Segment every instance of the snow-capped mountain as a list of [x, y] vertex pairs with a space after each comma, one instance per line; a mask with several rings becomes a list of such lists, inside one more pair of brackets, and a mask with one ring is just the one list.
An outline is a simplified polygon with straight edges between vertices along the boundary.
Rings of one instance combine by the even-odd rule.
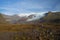
[[[36, 14], [20, 14], [19, 15], [18, 14], [16, 15], [16, 14], [15, 15], [5, 15], [5, 14], [2, 14], [2, 15], [0, 14], [1, 15], [1, 20], [3, 18], [3, 20], [6, 20], [7, 22], [9, 22], [9, 23], [33, 23], [33, 22], [39, 22], [40, 21], [40, 22], [44, 22], [44, 21], [48, 20], [48, 21], [55, 18], [59, 18], [60, 17], [60, 12], [48, 12], [48, 13], [45, 13], [42, 15], [40, 13], [38, 14], [37, 12]], [[2, 16], [4, 16], [2, 17]], [[55, 15], [55, 16], [54, 15]], [[58, 16], [59, 15], [59, 16]], [[4, 17], [4, 18], [3, 17]], [[60, 19], [59, 20], [60, 20]]]
[[3, 15], [3, 16], [6, 20], [7, 21], [11, 23], [21, 23], [34, 21], [40, 19], [42, 17], [41, 14], [36, 13], [38, 14], [35, 13], [31, 14], [27, 13], [29, 14], [21, 14], [9, 15]]

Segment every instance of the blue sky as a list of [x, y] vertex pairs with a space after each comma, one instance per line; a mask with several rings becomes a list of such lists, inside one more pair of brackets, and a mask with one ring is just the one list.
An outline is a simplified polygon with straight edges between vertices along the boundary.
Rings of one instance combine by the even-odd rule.
[[38, 13], [50, 11], [60, 11], [60, 0], [0, 0], [0, 12], [6, 14], [10, 15], [13, 14], [18, 14], [31, 13]]

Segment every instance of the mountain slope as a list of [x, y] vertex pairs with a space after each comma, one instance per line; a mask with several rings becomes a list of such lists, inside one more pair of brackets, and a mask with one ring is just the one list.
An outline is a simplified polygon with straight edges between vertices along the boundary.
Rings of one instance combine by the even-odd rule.
[[12, 16], [8, 15], [0, 14], [0, 18], [1, 22], [0, 23], [3, 22], [8, 21], [6, 22], [13, 23], [20, 23], [18, 24], [23, 23], [39, 23], [43, 22], [52, 23], [60, 23], [60, 12], [47, 12], [49, 13], [45, 13], [44, 16], [42, 16], [38, 14], [31, 14], [28, 16], [24, 16], [14, 15], [10, 15]]
[[7, 22], [6, 20], [1, 13], [0, 14], [0, 24], [8, 23]]
[[49, 12], [44, 14], [46, 15], [40, 19], [46, 22], [56, 23], [60, 23], [60, 12]]

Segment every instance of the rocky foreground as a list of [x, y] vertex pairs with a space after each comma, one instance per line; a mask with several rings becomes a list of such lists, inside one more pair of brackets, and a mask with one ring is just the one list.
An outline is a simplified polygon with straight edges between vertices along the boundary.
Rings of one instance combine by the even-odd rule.
[[5, 25], [1, 24], [0, 25], [0, 40], [60, 40], [60, 25], [53, 25], [47, 24], [49, 25], [43, 24], [35, 24], [37, 25], [33, 24], [22, 24], [24, 25], [20, 24], [22, 25], [18, 24], [14, 24], [16, 25], [12, 24], [14, 25], [8, 24], [9, 25], [3, 24]]

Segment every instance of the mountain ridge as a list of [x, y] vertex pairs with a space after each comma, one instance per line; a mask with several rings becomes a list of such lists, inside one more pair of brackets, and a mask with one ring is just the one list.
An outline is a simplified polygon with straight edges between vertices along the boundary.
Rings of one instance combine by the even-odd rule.
[[[36, 23], [34, 22], [39, 23], [43, 22], [47, 23], [45, 22], [50, 23], [50, 22], [53, 23], [60, 23], [60, 12], [49, 12], [51, 11], [48, 12], [43, 14], [43, 16], [38, 14], [31, 14], [28, 16], [24, 15], [24, 16], [15, 15], [17, 14], [11, 16], [9, 15], [2, 14], [0, 13], [4, 18], [7, 22], [15, 24], [17, 23], [21, 24], [19, 23]], [[1, 19], [2, 19], [2, 18], [1, 17]]]

